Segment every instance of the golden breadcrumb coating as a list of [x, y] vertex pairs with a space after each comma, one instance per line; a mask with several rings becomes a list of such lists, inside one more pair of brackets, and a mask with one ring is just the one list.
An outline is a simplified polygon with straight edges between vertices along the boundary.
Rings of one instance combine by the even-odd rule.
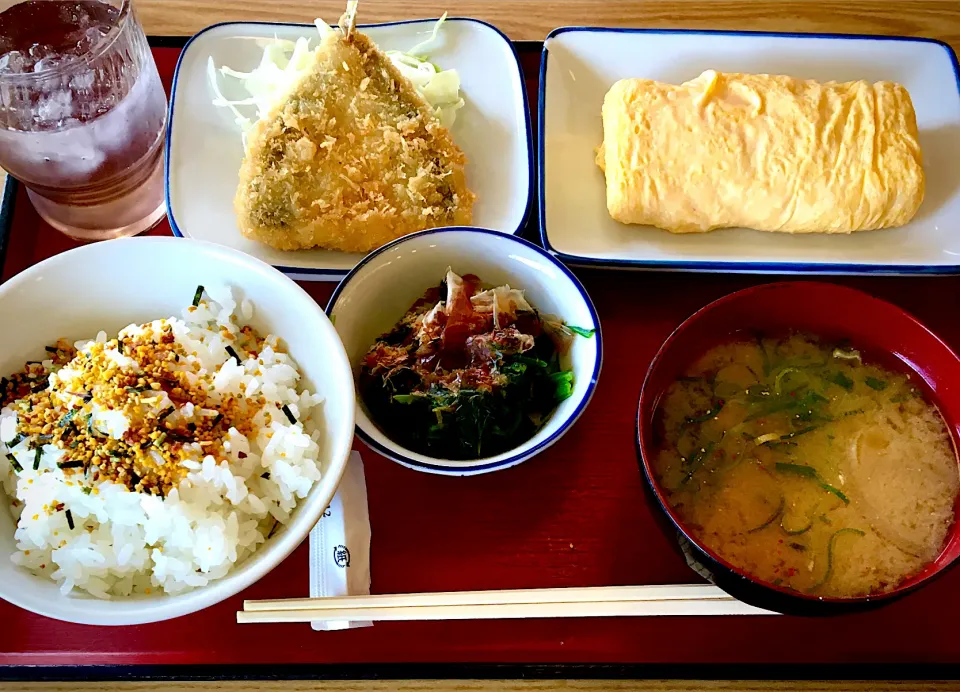
[[348, 39], [338, 32], [325, 36], [314, 56], [315, 64], [293, 89], [288, 98], [260, 120], [250, 132], [235, 203], [239, 225], [243, 235], [281, 250], [320, 248], [365, 253], [406, 234], [433, 227], [470, 224], [475, 196], [465, 187], [465, 156], [416, 90], [366, 36], [354, 31]]

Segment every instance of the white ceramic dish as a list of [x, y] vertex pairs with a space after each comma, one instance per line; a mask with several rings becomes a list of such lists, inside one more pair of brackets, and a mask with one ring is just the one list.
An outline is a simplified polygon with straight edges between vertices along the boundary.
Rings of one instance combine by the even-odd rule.
[[[925, 39], [830, 35], [770, 34], [764, 33], [566, 28], [553, 31], [545, 42], [541, 65], [540, 98], [540, 190], [541, 234], [545, 247], [568, 263], [629, 268], [708, 271], [819, 273], [960, 273], [960, 165], [960, 72], [954, 52], [945, 44]], [[594, 162], [594, 149], [602, 140], [601, 105], [607, 89], [620, 78], [639, 77], [681, 84], [707, 70], [772, 73], [822, 80], [894, 80], [909, 89], [916, 111], [927, 179], [926, 198], [915, 219], [904, 228], [829, 237], [816, 235], [797, 236], [732, 229], [703, 234], [675, 235], [650, 227], [622, 225], [612, 220], [606, 211], [603, 175]]]
[[477, 228], [447, 228], [424, 231], [396, 241], [367, 256], [338, 287], [326, 308], [342, 339], [355, 373], [364, 354], [380, 335], [391, 330], [422, 293], [443, 278], [448, 267], [461, 274], [470, 273], [493, 285], [507, 284], [524, 290], [528, 302], [540, 311], [559, 315], [569, 324], [597, 330], [592, 338], [577, 337], [563, 365], [574, 371], [574, 393], [562, 402], [539, 432], [520, 447], [498, 456], [468, 461], [436, 459], [407, 450], [386, 437], [371, 420], [360, 403], [357, 407], [357, 433], [368, 445], [385, 456], [416, 470], [450, 476], [466, 476], [496, 471], [521, 463], [558, 441], [586, 409], [594, 391], [602, 364], [602, 338], [597, 314], [583, 286], [564, 265], [538, 247], [520, 238]]
[[305, 386], [324, 395], [324, 436], [320, 439], [323, 477], [300, 504], [289, 523], [225, 578], [179, 596], [157, 595], [107, 601], [81, 596], [62, 597], [55, 582], [33, 575], [15, 566], [8, 557], [15, 551], [14, 523], [5, 498], [0, 509], [0, 597], [28, 610], [60, 620], [96, 625], [128, 625], [159, 621], [191, 613], [221, 601], [250, 586], [282, 561], [307, 535], [333, 497], [351, 449], [354, 431], [354, 380], [340, 340], [320, 306], [294, 282], [276, 270], [237, 251], [207, 243], [170, 238], [146, 237], [87, 245], [47, 259], [0, 285], [0, 321], [18, 328], [0, 330], [0, 374], [21, 370], [25, 361], [43, 354], [43, 346], [63, 336], [73, 340], [95, 335], [101, 328], [111, 334], [131, 323], [177, 314], [189, 303], [198, 284], [229, 284], [256, 305], [253, 326], [263, 332], [279, 335], [303, 372]]
[[[166, 147], [166, 190], [169, 219], [175, 234], [226, 245], [246, 252], [298, 278], [319, 280], [342, 278], [363, 255], [318, 250], [295, 252], [278, 251], [241, 237], [237, 227], [233, 204], [243, 152], [239, 131], [228, 110], [215, 107], [207, 73], [208, 57], [213, 56], [216, 66], [226, 65], [241, 71], [252, 69], [259, 61], [263, 42], [275, 36], [287, 39], [318, 36], [315, 26], [266, 23], [228, 23], [211, 26], [190, 39], [180, 56], [172, 88]], [[533, 162], [529, 112], [518, 58], [508, 39], [491, 25], [472, 19], [452, 18], [443, 23], [437, 47], [430, 52], [430, 59], [441, 67], [457, 69], [461, 77], [461, 93], [467, 104], [459, 112], [451, 133], [468, 158], [467, 182], [479, 198], [474, 208], [474, 223], [513, 235], [521, 228], [527, 215], [532, 188]], [[419, 20], [359, 27], [384, 49], [408, 49], [421, 42], [436, 20]], [[246, 96], [235, 80], [221, 78], [220, 85], [227, 98]]]

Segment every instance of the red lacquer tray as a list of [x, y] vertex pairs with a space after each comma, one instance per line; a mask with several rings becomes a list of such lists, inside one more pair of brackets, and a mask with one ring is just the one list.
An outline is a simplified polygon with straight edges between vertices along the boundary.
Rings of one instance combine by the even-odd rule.
[[[121, 666], [89, 675], [118, 670], [204, 671], [212, 675], [358, 674], [477, 675], [483, 663], [527, 666], [493, 669], [499, 674], [588, 674], [592, 671], [680, 676], [767, 671], [813, 675], [827, 673], [824, 664], [846, 664], [868, 677], [892, 664], [952, 664], [960, 662], [960, 638], [953, 635], [952, 616], [960, 611], [960, 569], [952, 572], [920, 591], [877, 611], [827, 620], [784, 617], [693, 617], [456, 622], [379, 624], [366, 629], [318, 634], [305, 625], [236, 625], [235, 614], [244, 599], [304, 596], [308, 591], [307, 550], [305, 545], [249, 591], [198, 614], [163, 623], [126, 628], [99, 628], [56, 623], [0, 602], [0, 666]], [[593, 404], [564, 440], [527, 464], [486, 476], [450, 479], [407, 470], [358, 445], [366, 463], [372, 530], [372, 580], [376, 593], [695, 582], [673, 540], [664, 534], [644, 494], [634, 450], [635, 412], [640, 386], [650, 360], [669, 333], [694, 310], [729, 292], [778, 277], [578, 271], [601, 316], [606, 348], [603, 371]], [[956, 348], [960, 348], [960, 278], [836, 278], [910, 310]], [[21, 188], [16, 202], [3, 279], [74, 244], [39, 220]], [[519, 45], [532, 105], [536, 104], [539, 44]], [[159, 46], [154, 50], [163, 79], [169, 84], [180, 48]], [[333, 283], [304, 283], [305, 288], [323, 305], [333, 290]], [[7, 669], [5, 675], [29, 676], [27, 669]], [[79, 285], [75, 296], [64, 296], [64, 308], [83, 293]], [[930, 672], [933, 668], [913, 665], [900, 670]], [[432, 664], [426, 667], [396, 668], [395, 664]], [[170, 234], [166, 224], [153, 232]]]

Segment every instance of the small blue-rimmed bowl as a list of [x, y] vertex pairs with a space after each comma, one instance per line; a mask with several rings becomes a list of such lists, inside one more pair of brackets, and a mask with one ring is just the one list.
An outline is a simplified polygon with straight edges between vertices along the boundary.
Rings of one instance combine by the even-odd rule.
[[570, 351], [562, 358], [562, 365], [574, 370], [574, 394], [560, 404], [537, 434], [519, 447], [498, 456], [466, 461], [440, 459], [418, 454], [392, 441], [373, 423], [359, 399], [356, 416], [358, 436], [378, 453], [412, 469], [444, 475], [463, 476], [490, 472], [517, 465], [557, 442], [571, 427], [587, 407], [595, 389], [602, 363], [602, 343], [597, 313], [584, 288], [568, 268], [539, 247], [517, 237], [486, 229], [455, 227], [428, 230], [401, 238], [370, 254], [351, 271], [334, 292], [327, 309], [344, 344], [356, 374], [362, 358], [379, 336], [391, 330], [416, 300], [442, 280], [448, 267], [460, 274], [475, 274], [488, 284], [509, 286], [524, 290], [529, 303], [542, 312], [559, 315], [566, 323], [597, 331], [592, 338], [576, 338]]

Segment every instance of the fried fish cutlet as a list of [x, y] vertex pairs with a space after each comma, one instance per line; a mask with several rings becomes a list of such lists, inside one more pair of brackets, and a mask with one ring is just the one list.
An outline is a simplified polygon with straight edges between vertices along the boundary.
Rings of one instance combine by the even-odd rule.
[[369, 38], [358, 32], [329, 33], [314, 54], [314, 64], [286, 98], [254, 126], [250, 133], [234, 205], [242, 235], [282, 250], [321, 248], [351, 252], [368, 252], [406, 234], [433, 227], [470, 224], [475, 196], [465, 187], [465, 157], [424, 100]]

